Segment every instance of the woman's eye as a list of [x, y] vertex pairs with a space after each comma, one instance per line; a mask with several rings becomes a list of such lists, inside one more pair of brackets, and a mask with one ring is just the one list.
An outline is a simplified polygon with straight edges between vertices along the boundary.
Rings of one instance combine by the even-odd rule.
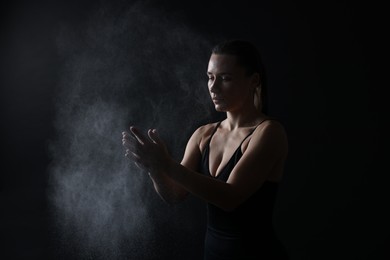
[[229, 77], [222, 77], [222, 80], [226, 81], [230, 81], [232, 79]]

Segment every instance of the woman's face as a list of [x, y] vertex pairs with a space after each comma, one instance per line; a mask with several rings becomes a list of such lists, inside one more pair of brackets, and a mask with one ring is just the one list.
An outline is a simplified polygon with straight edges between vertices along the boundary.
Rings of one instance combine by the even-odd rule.
[[208, 84], [210, 95], [217, 111], [224, 112], [233, 112], [245, 108], [248, 104], [253, 105], [254, 89], [256, 87], [256, 83], [252, 76], [247, 76], [244, 68], [238, 64], [234, 55], [220, 54], [212, 54], [209, 61], [207, 73], [209, 79]]

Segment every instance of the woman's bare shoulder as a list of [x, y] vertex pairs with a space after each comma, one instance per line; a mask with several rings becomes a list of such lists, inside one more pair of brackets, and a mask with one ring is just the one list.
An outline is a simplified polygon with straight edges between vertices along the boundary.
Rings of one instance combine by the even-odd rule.
[[258, 131], [256, 132], [260, 132], [263, 130], [278, 131], [285, 132], [285, 128], [284, 126], [279, 120], [271, 118], [268, 118], [263, 121], [256, 130]]
[[199, 126], [194, 132], [191, 139], [196, 140], [200, 147], [203, 147], [203, 145], [205, 142], [211, 135], [218, 123], [219, 122], [212, 122], [214, 123], [210, 123]]
[[212, 122], [214, 123], [210, 123], [199, 126], [194, 132], [194, 135], [202, 136], [203, 137], [209, 135], [215, 128], [218, 123], [219, 122]]
[[262, 140], [267, 140], [273, 142], [274, 144], [278, 143], [282, 147], [287, 147], [288, 145], [288, 140], [286, 131], [284, 125], [279, 121], [274, 119], [270, 119], [264, 121], [258, 126], [253, 135], [252, 139], [257, 143]]

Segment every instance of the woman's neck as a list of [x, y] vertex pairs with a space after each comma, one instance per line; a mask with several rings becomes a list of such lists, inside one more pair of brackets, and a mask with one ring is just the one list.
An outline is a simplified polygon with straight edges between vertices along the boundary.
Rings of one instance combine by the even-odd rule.
[[244, 112], [246, 113], [240, 112], [227, 112], [227, 120], [226, 118], [227, 127], [231, 130], [244, 127], [251, 127], [256, 125], [266, 117], [267, 116], [260, 111], [256, 109], [251, 109]]

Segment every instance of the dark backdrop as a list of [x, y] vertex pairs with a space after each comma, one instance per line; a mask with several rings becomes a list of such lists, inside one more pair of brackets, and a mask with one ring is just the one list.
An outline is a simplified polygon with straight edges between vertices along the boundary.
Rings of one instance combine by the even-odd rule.
[[[98, 170], [112, 167], [118, 172], [125, 172], [110, 154], [116, 152], [115, 137], [120, 147], [120, 133], [130, 122], [139, 122], [141, 126], [157, 125], [169, 142], [173, 154], [179, 158], [189, 134], [201, 123], [219, 118], [218, 114], [204, 112], [210, 109], [204, 90], [194, 89], [202, 84], [210, 46], [224, 38], [246, 38], [257, 44], [262, 52], [269, 76], [269, 112], [285, 124], [289, 136], [290, 152], [275, 211], [275, 226], [292, 259], [389, 259], [388, 169], [385, 154], [385, 137], [386, 107], [377, 65], [382, 56], [383, 41], [381, 7], [346, 1], [315, 3], [268, 1], [220, 1], [69, 1], [1, 2], [1, 174], [0, 182], [1, 232], [0, 255], [5, 259], [201, 259], [204, 206], [194, 198], [182, 206], [171, 208], [161, 202], [145, 179], [137, 173], [134, 178], [118, 174], [124, 181], [118, 185]], [[104, 121], [92, 133], [99, 133], [100, 147], [85, 141], [91, 138], [81, 126], [83, 117], [97, 119], [84, 124]], [[88, 184], [92, 177], [75, 177], [74, 172], [81, 168], [88, 172], [100, 172], [91, 189]], [[122, 188], [114, 197], [102, 184], [107, 182]], [[90, 148], [98, 152], [98, 157], [71, 157], [78, 153], [88, 154]], [[84, 160], [103, 162], [103, 166], [86, 164]], [[125, 209], [129, 200], [138, 213]], [[135, 227], [125, 229], [132, 220]], [[149, 221], [138, 223], [138, 217]], [[110, 160], [108, 167], [104, 162]]]

